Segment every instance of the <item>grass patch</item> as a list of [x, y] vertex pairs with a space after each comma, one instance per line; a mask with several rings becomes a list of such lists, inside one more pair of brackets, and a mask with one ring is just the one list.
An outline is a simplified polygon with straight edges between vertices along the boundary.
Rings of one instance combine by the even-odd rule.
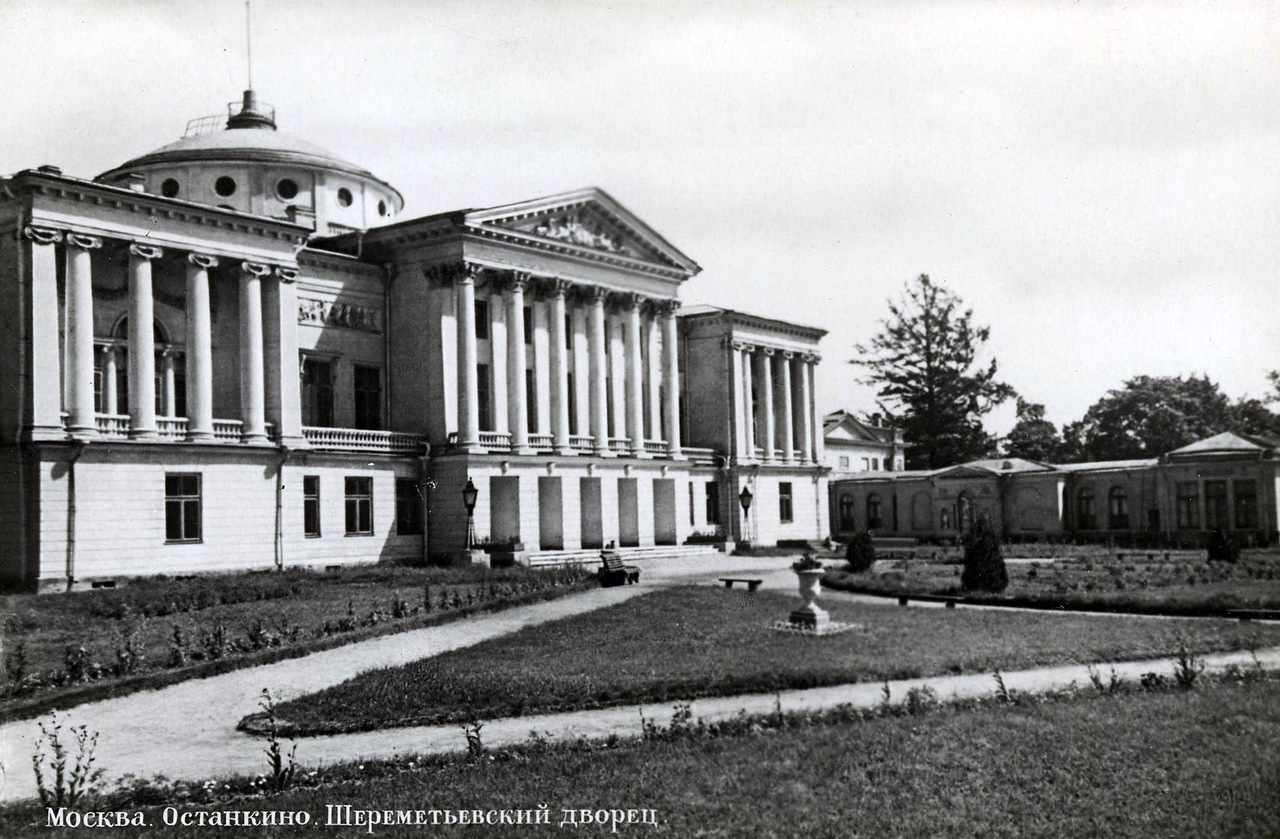
[[0, 693], [0, 714], [8, 718], [35, 716], [52, 707], [63, 707], [313, 652], [376, 636], [450, 621], [482, 609], [494, 609], [571, 592], [593, 583], [580, 569], [409, 568], [396, 566], [367, 566], [327, 573], [304, 570], [201, 577], [188, 579], [145, 579], [121, 588], [56, 595], [11, 595], [3, 599], [5, 654]]
[[825, 601], [833, 620], [862, 623], [865, 629], [820, 639], [773, 631], [767, 627], [796, 605], [796, 598], [772, 592], [747, 593], [707, 587], [689, 587], [658, 592], [604, 609], [523, 630], [512, 635], [400, 667], [370, 671], [334, 687], [280, 705], [282, 732], [312, 734], [465, 721], [623, 704], [969, 672], [1009, 671], [1033, 666], [1153, 657], [1177, 652], [1181, 640], [1194, 652], [1251, 648], [1280, 643], [1280, 627], [1225, 621], [1177, 621], [978, 610], [904, 609]]
[[[243, 778], [176, 785], [138, 783], [99, 803], [101, 810], [142, 808], [150, 827], [116, 831], [113, 836], [155, 835], [163, 804], [176, 804], [184, 811], [256, 810], [305, 811], [323, 827], [327, 804], [346, 804], [367, 810], [532, 810], [546, 803], [557, 826], [564, 810], [656, 809], [658, 828], [642, 828], [644, 835], [730, 837], [750, 836], [1015, 837], [1272, 837], [1280, 833], [1280, 750], [1280, 682], [1238, 681], [1209, 684], [1190, 692], [1170, 688], [1100, 696], [1087, 688], [1039, 701], [969, 703], [911, 714], [860, 713], [847, 708], [819, 715], [745, 719], [718, 726], [687, 725], [662, 737], [550, 746], [538, 743], [475, 757], [415, 757], [329, 766], [303, 775], [294, 789], [263, 796], [261, 779]], [[44, 811], [25, 805], [0, 812], [4, 836], [69, 836], [73, 831], [47, 828]], [[463, 836], [525, 836], [529, 826], [454, 827]], [[419, 836], [424, 827], [376, 827], [378, 836]], [[297, 835], [297, 827], [253, 830], [257, 836]], [[186, 827], [182, 835], [218, 835], [218, 828]]]
[[[1274, 551], [1245, 551], [1238, 563], [1208, 562], [1201, 554], [1167, 554], [1160, 552], [1114, 551], [1110, 553], [1062, 558], [1053, 561], [1006, 563], [1010, 583], [1002, 594], [968, 594], [992, 602], [1019, 605], [1177, 614], [1240, 609], [1280, 609], [1280, 556]], [[834, 589], [895, 596], [905, 594], [960, 595], [960, 566], [953, 556], [939, 559], [914, 559], [879, 562], [871, 573], [851, 574], [835, 568], [823, 581]]]

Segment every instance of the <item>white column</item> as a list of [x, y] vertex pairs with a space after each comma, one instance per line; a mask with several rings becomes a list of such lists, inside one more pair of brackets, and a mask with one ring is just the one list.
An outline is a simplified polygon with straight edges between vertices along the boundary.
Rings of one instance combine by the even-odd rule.
[[793, 360], [798, 388], [797, 409], [798, 425], [800, 430], [799, 439], [799, 446], [801, 453], [801, 462], [805, 464], [813, 463], [813, 421], [810, 389], [811, 385], [809, 375], [809, 355], [799, 356]]
[[118, 357], [117, 346], [108, 344], [102, 348], [103, 356], [102, 413], [112, 415], [119, 413], [118, 396]]
[[816, 397], [816, 366], [822, 360], [820, 356], [814, 354], [811, 361], [806, 365], [808, 386], [808, 402], [811, 415], [813, 462], [820, 465], [823, 463], [825, 442], [823, 416], [817, 408]]
[[[298, 308], [296, 286], [299, 270], [292, 266], [274, 266], [271, 276], [263, 281], [263, 303], [266, 415], [267, 421], [274, 424], [274, 437], [281, 445], [291, 449], [310, 448], [302, 431], [301, 416], [300, 356], [297, 339]], [[384, 395], [388, 392], [384, 382]]]
[[773, 349], [769, 348], [762, 348], [760, 357], [761, 375], [759, 392], [761, 396], [761, 414], [764, 421], [763, 438], [763, 461], [771, 464], [775, 459], [776, 432], [774, 402], [774, 382], [772, 365]]
[[782, 397], [780, 409], [782, 422], [781, 433], [783, 453], [783, 461], [789, 464], [795, 462], [794, 449], [795, 436], [794, 429], [794, 417], [791, 375], [791, 365], [794, 353], [788, 352], [781, 352], [779, 362], [779, 380], [778, 384]]
[[662, 372], [659, 326], [654, 303], [650, 302], [647, 306], [647, 381], [649, 404], [648, 418], [649, 426], [649, 438], [655, 440], [661, 439], [661, 392]]
[[94, 437], [97, 432], [94, 401], [94, 324], [92, 290], [91, 250], [102, 247], [102, 239], [70, 232], [65, 235], [67, 264], [66, 283], [66, 353], [67, 409], [68, 413], [67, 430], [76, 437]]
[[186, 278], [186, 385], [187, 439], [193, 441], [214, 440], [212, 392], [213, 364], [212, 359], [210, 298], [208, 270], [218, 264], [217, 257], [192, 252], [187, 258]]
[[57, 258], [56, 245], [64, 239], [62, 232], [52, 228], [30, 225], [22, 229], [24, 274], [21, 279], [29, 288], [30, 300], [31, 345], [30, 378], [26, 387], [30, 398], [30, 413], [23, 416], [23, 423], [30, 423], [30, 439], [51, 440], [65, 439], [65, 430], [60, 414], [63, 402], [62, 361], [59, 355], [59, 315], [57, 281]]
[[737, 462], [743, 462], [748, 455], [744, 416], [744, 403], [743, 392], [744, 380], [742, 359], [742, 344], [725, 338], [730, 356], [731, 383], [733, 391], [733, 404], [732, 435], [734, 439], [734, 457]]
[[163, 416], [167, 418], [176, 418], [176, 362], [175, 351], [167, 347], [162, 350], [162, 384], [163, 388], [161, 397], [162, 411]]
[[643, 371], [641, 349], [641, 309], [644, 300], [638, 293], [626, 296], [625, 303], [626, 406], [626, 428], [632, 455], [638, 457], [644, 455]]
[[528, 442], [527, 402], [525, 325], [524, 308], [524, 292], [529, 280], [529, 274], [515, 271], [506, 284], [507, 322], [507, 388], [508, 422], [511, 438], [510, 442], [513, 453], [533, 454]]
[[550, 312], [550, 344], [551, 418], [554, 450], [557, 454], [568, 455], [573, 453], [570, 440], [569, 426], [568, 365], [566, 343], [566, 296], [570, 284], [563, 280], [554, 280]]
[[129, 325], [128, 329], [129, 351], [129, 389], [130, 437], [144, 439], [156, 437], [155, 405], [154, 308], [152, 293], [152, 261], [164, 254], [161, 248], [136, 243], [129, 245]]
[[604, 306], [607, 290], [601, 287], [594, 286], [587, 289], [589, 306], [588, 315], [588, 338], [590, 361], [589, 416], [591, 432], [593, 437], [593, 451], [598, 456], [608, 455], [609, 451], [607, 392], [608, 382], [606, 368], [606, 322]]
[[240, 378], [242, 442], [265, 442], [267, 438], [265, 427], [265, 382], [264, 371], [265, 357], [262, 310], [262, 278], [270, 273], [270, 266], [246, 261], [241, 263], [239, 288], [240, 306]]
[[743, 379], [741, 383], [743, 394], [744, 416], [744, 428], [743, 435], [746, 442], [746, 451], [745, 456], [747, 460], [754, 460], [756, 443], [755, 436], [755, 414], [756, 408], [753, 393], [754, 371], [754, 357], [750, 346], [744, 346], [741, 351], [742, 355], [742, 363]]
[[482, 270], [479, 266], [468, 264], [457, 276], [455, 287], [457, 348], [458, 416], [457, 445], [470, 450], [479, 450], [479, 415], [477, 373], [477, 351], [475, 315], [475, 283]]
[[679, 307], [679, 300], [665, 301], [662, 316], [664, 368], [664, 379], [663, 388], [666, 396], [665, 405], [668, 451], [669, 456], [673, 459], [682, 459], [681, 438], [679, 423], [679, 378], [676, 312]]

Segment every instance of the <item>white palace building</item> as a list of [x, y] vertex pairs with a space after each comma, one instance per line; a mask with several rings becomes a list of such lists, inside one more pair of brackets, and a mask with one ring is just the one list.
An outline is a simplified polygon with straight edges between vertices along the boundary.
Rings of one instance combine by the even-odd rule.
[[248, 92], [221, 119], [192, 122], [184, 138], [85, 181], [45, 165], [0, 180], [0, 568], [8, 587], [58, 591], [138, 575], [336, 565], [384, 560], [415, 563], [470, 557], [464, 486], [476, 488], [473, 521], [477, 541], [529, 562], [573, 562], [611, 543], [638, 556], [694, 542], [816, 540], [829, 534], [822, 415], [813, 398], [821, 330], [710, 307], [679, 311], [679, 286], [700, 271], [697, 264], [601, 190], [590, 189], [499, 207], [401, 219], [402, 195], [375, 175], [276, 129], [274, 110]]

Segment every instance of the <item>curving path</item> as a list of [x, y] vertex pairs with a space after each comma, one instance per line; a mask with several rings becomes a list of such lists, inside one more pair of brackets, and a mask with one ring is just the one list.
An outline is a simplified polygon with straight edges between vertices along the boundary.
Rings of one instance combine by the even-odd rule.
[[[108, 781], [126, 774], [191, 779], [264, 771], [263, 741], [234, 730], [241, 717], [256, 711], [263, 686], [282, 701], [334, 685], [367, 670], [403, 664], [515, 632], [523, 628], [616, 604], [665, 586], [700, 582], [717, 586], [716, 577], [730, 573], [765, 577], [764, 588], [790, 590], [796, 585], [787, 558], [720, 558], [690, 561], [664, 560], [645, 563], [641, 585], [597, 590], [432, 627], [374, 639], [302, 657], [80, 706], [63, 715], [70, 724], [86, 723], [100, 734], [97, 765], [108, 770]], [[353, 759], [463, 750], [466, 742], [458, 726], [429, 726], [299, 739], [298, 763], [308, 766]], [[494, 747], [524, 741], [534, 729], [550, 739], [639, 734], [641, 714], [635, 705], [613, 708], [487, 721], [484, 726], [484, 743]], [[0, 802], [36, 796], [30, 761], [37, 722], [26, 720], [0, 726], [0, 765], [5, 771]], [[781, 693], [781, 705], [786, 710], [828, 708], [845, 702], [866, 708], [882, 701], [881, 684], [862, 683]], [[890, 682], [893, 699], [899, 702], [910, 688], [928, 683], [944, 698], [990, 694], [995, 687], [990, 675], [962, 675]], [[1088, 681], [1086, 666], [1065, 666], [1006, 673], [1003, 677], [1010, 690], [1034, 692]], [[694, 714], [708, 720], [773, 711], [778, 697], [772, 694], [702, 699], [693, 703]], [[1171, 674], [1172, 662], [1165, 660], [1115, 664], [1116, 672], [1131, 680], [1152, 669]], [[1205, 656], [1210, 668], [1253, 663], [1246, 653]], [[647, 718], [670, 721], [672, 704], [643, 706]], [[1280, 667], [1280, 647], [1258, 653], [1265, 666]], [[859, 596], [833, 592], [834, 599], [862, 600]]]

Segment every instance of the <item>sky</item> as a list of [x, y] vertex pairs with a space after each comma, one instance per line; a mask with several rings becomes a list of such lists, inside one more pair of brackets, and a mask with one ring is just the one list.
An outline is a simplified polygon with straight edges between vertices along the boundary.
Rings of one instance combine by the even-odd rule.
[[[868, 341], [907, 281], [922, 273], [957, 293], [992, 332], [986, 351], [998, 359], [1002, 378], [1059, 424], [1076, 419], [1105, 393], [1136, 375], [1209, 375], [1232, 397], [1264, 395], [1266, 370], [1280, 367], [1280, 84], [1280, 3], [840, 2], [424, 2], [404, 0], [255, 0], [252, 9], [253, 86], [276, 110], [279, 125], [373, 171], [406, 195], [405, 217], [503, 204], [589, 186], [602, 187], [702, 266], [681, 297], [825, 328], [817, 395], [825, 410], [875, 411], [875, 389], [858, 382], [855, 344]], [[52, 163], [85, 178], [180, 137], [188, 119], [224, 111], [246, 86], [245, 10], [243, 0], [1, 0], [0, 173]], [[987, 429], [1002, 434], [1014, 421], [1011, 403], [991, 416]]]

